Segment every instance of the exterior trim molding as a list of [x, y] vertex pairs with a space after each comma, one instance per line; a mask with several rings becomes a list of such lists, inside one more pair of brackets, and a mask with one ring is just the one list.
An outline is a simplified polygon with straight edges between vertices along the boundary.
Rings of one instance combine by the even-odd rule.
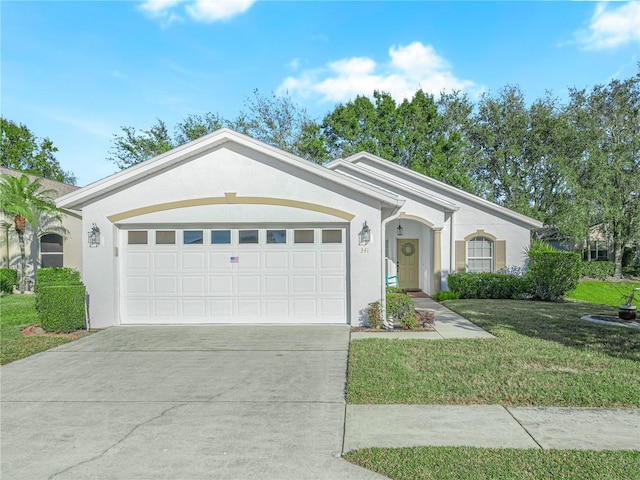
[[116, 223], [123, 220], [146, 214], [164, 211], [197, 206], [234, 204], [266, 205], [281, 206], [296, 208], [323, 213], [335, 216], [344, 220], [350, 221], [356, 216], [348, 212], [323, 205], [313, 203], [287, 199], [268, 197], [240, 197], [234, 192], [226, 192], [224, 197], [210, 197], [185, 200], [156, 204], [134, 209], [111, 215], [107, 217], [111, 222]]
[[433, 289], [434, 293], [441, 290], [442, 269], [441, 236], [442, 228], [434, 228], [433, 231]]
[[421, 217], [414, 215], [408, 214], [404, 212], [400, 213], [400, 215], [401, 220], [402, 219], [413, 220], [423, 224], [430, 228], [434, 228], [435, 224]]
[[464, 237], [464, 241], [468, 241], [475, 237], [481, 236], [486, 237], [490, 239], [495, 242], [498, 238], [493, 235], [488, 233], [481, 229], [478, 229], [477, 231], [470, 234]]

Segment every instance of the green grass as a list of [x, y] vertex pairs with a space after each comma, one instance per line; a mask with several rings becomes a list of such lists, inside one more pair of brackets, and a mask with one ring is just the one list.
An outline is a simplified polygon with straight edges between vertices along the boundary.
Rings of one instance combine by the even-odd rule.
[[0, 297], [0, 364], [4, 365], [11, 362], [71, 341], [71, 339], [59, 337], [51, 337], [21, 336], [20, 331], [28, 326], [39, 323], [35, 309], [35, 295], [21, 295], [15, 294]]
[[[640, 288], [640, 283], [624, 282], [586, 281], [579, 283], [577, 287], [566, 295], [567, 298], [605, 305], [617, 307], [626, 301], [630, 295], [633, 288]], [[635, 300], [640, 301], [640, 292], [637, 292]]]
[[640, 407], [640, 382], [637, 377], [640, 366], [640, 329], [601, 326], [579, 320], [580, 316], [590, 313], [611, 314], [615, 309], [583, 303], [555, 303], [512, 300], [453, 300], [445, 303], [448, 307], [495, 335], [495, 339], [426, 340], [403, 340], [369, 339], [351, 341], [346, 402], [364, 404], [496, 404], [522, 406]]
[[354, 463], [396, 480], [446, 480], [455, 479], [464, 480], [501, 479], [536, 480], [577, 480], [605, 480], [640, 479], [640, 451], [549, 450], [491, 449], [468, 447], [413, 447], [411, 448], [387, 449], [374, 448], [345, 453], [344, 458]]

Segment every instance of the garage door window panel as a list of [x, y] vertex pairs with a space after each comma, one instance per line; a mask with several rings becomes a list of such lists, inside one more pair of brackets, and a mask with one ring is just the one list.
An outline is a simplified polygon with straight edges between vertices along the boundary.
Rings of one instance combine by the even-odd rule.
[[294, 244], [313, 244], [315, 241], [315, 234], [314, 230], [294, 230]]
[[155, 232], [155, 241], [156, 245], [176, 245], [176, 231], [159, 231], [161, 230]]
[[342, 230], [322, 230], [322, 244], [342, 244]]
[[211, 230], [211, 245], [226, 245], [231, 244], [231, 230]]
[[287, 233], [286, 230], [267, 230], [266, 232], [267, 244], [286, 244]]
[[204, 242], [204, 236], [202, 230], [185, 230], [183, 233], [183, 239], [184, 245], [202, 245]]
[[128, 231], [128, 245], [148, 245], [148, 231]]
[[259, 237], [258, 230], [239, 230], [239, 244], [259, 244]]

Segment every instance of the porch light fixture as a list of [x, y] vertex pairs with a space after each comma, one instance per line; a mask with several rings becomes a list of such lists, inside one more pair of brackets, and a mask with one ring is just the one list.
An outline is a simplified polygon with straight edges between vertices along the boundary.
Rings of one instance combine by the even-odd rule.
[[397, 236], [403, 236], [403, 228], [399, 222], [397, 229]]
[[371, 238], [371, 233], [366, 221], [363, 224], [361, 231], [358, 233], [359, 243], [361, 245], [365, 245], [369, 243]]
[[89, 247], [90, 247], [94, 248], [99, 246], [100, 244], [100, 230], [96, 223], [92, 223], [92, 225], [91, 229], [88, 233], [88, 241]]

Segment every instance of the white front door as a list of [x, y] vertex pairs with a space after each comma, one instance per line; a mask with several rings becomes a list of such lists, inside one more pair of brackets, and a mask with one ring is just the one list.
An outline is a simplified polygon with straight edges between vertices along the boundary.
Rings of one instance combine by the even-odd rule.
[[347, 323], [346, 235], [344, 227], [254, 227], [250, 225], [230, 228], [206, 227], [161, 227], [120, 230], [120, 324], [272, 323]]

